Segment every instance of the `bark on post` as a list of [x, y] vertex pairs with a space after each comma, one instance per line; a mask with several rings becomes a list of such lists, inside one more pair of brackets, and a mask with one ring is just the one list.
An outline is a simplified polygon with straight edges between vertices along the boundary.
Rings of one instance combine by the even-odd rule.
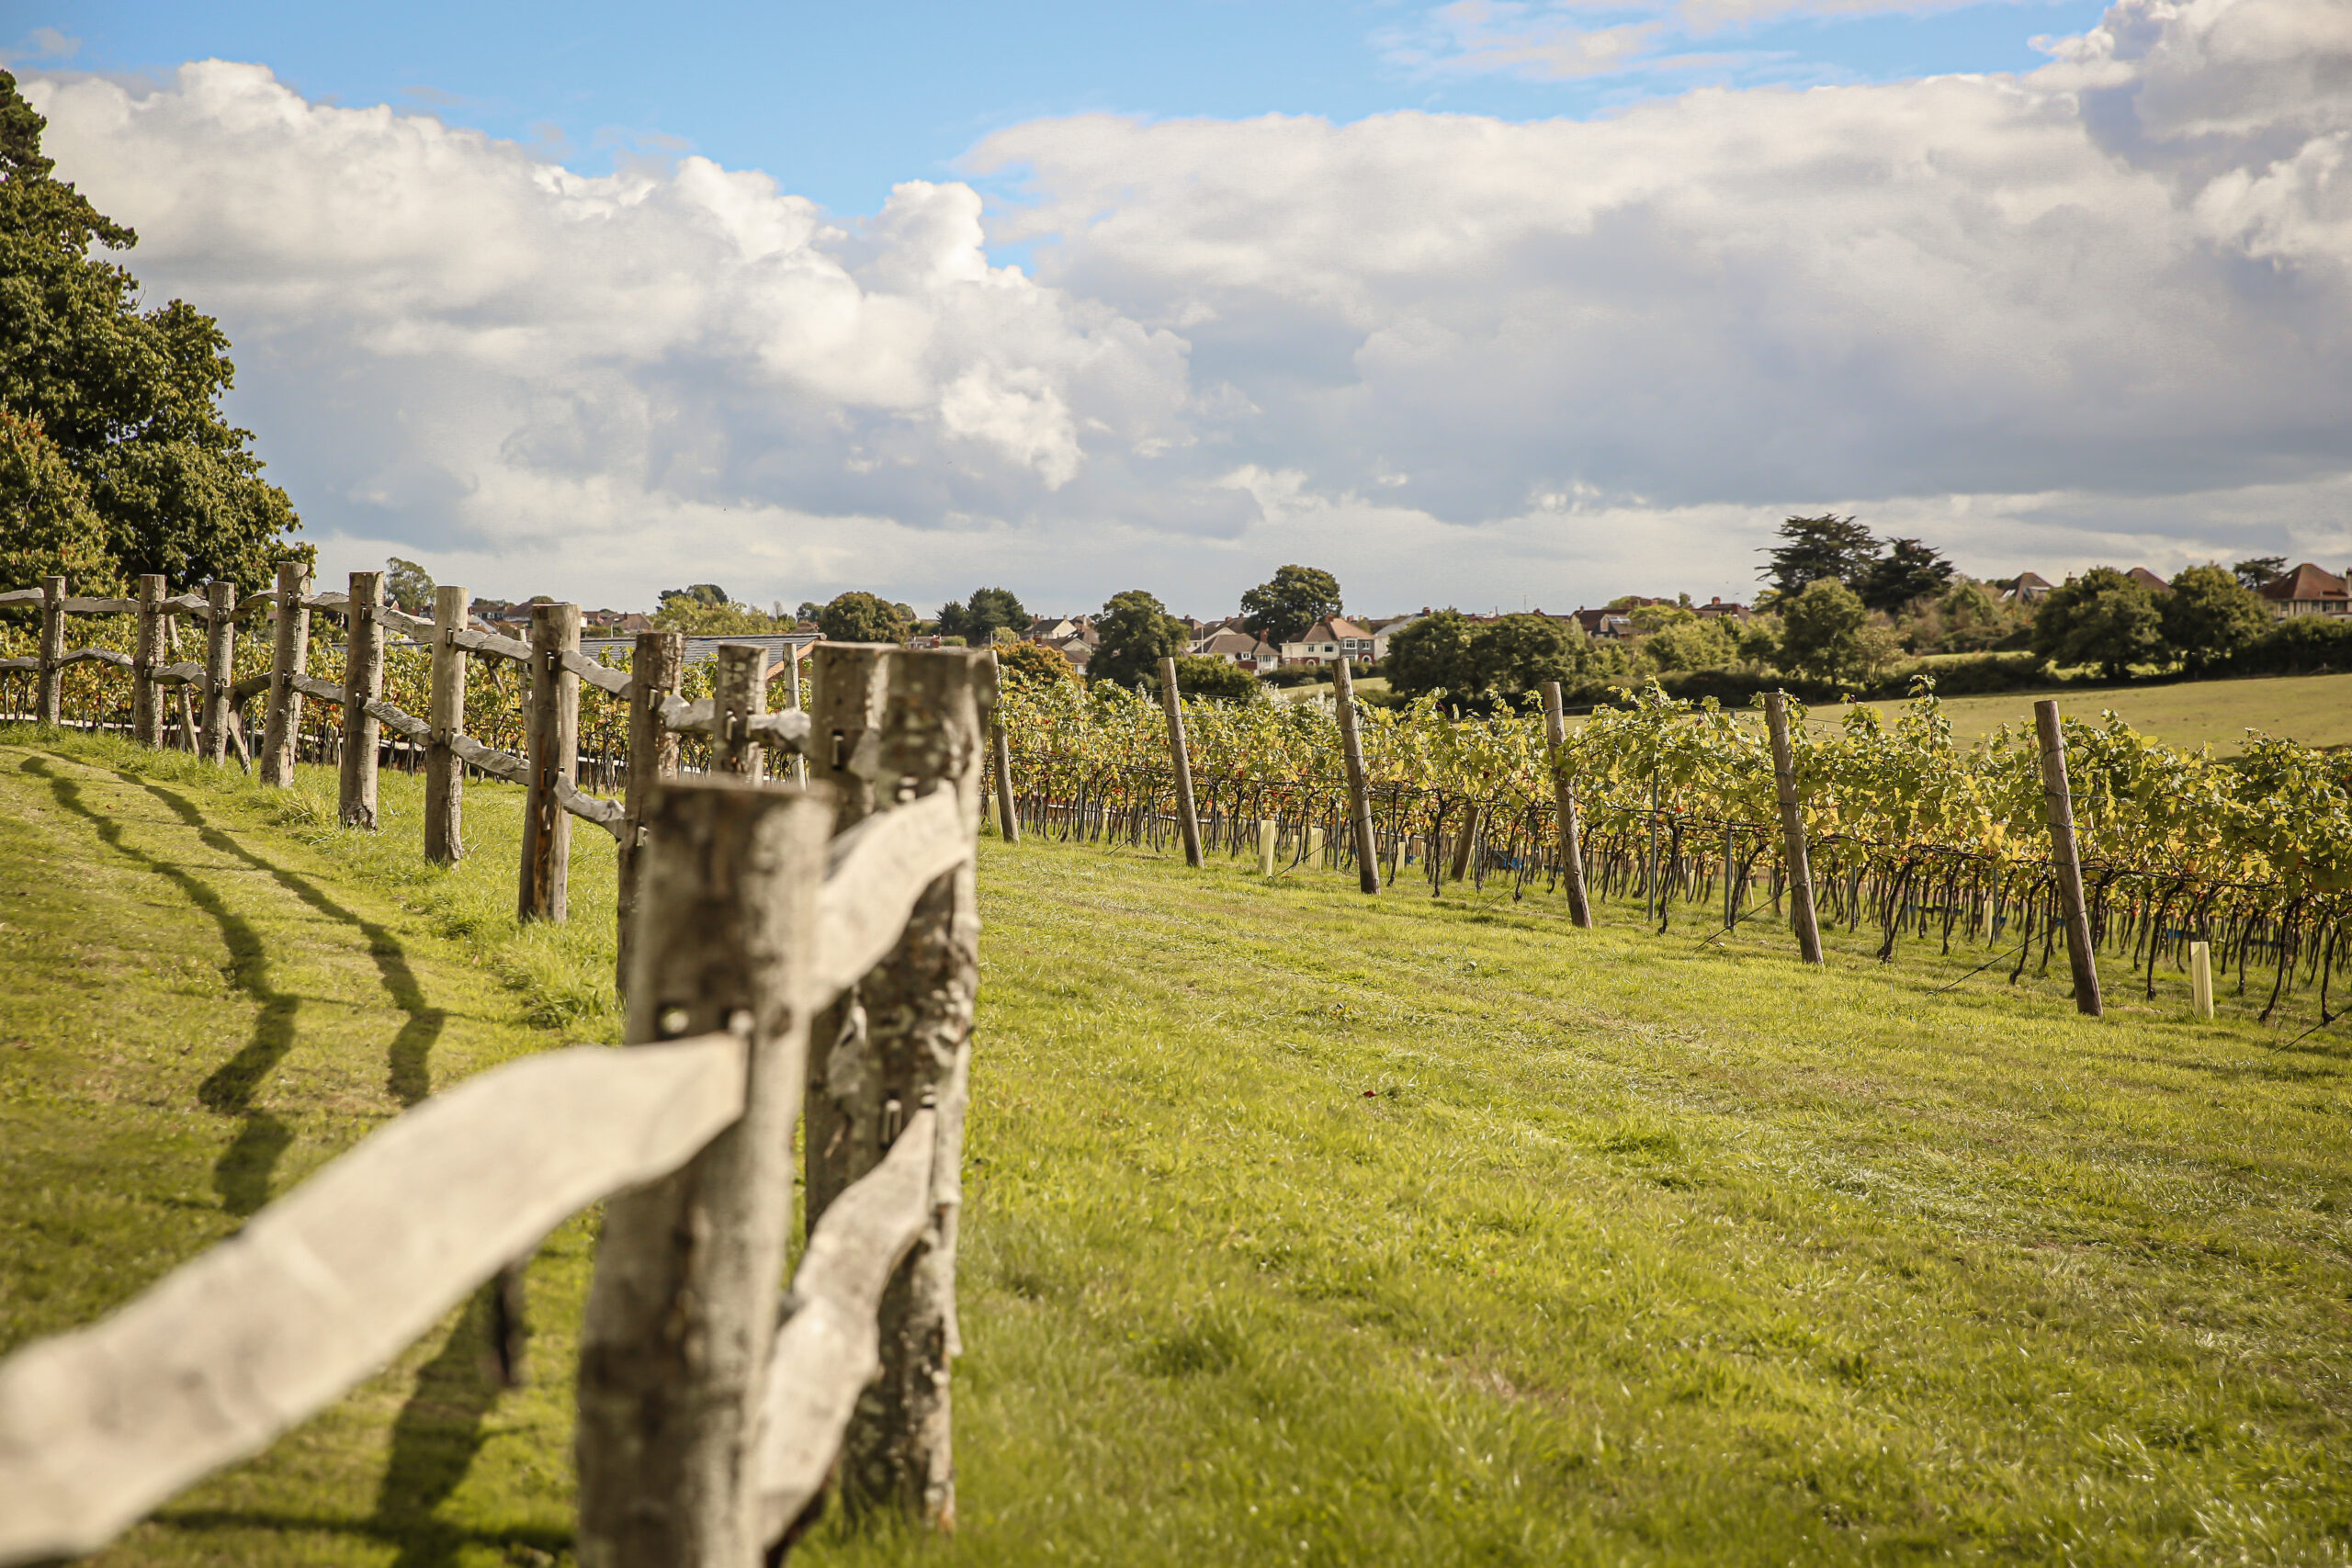
[[2055, 699], [2045, 699], [2034, 705], [2045, 801], [2075, 1003], [2080, 1013], [2091, 1017], [2102, 1017], [2103, 1004], [2090, 935], [2072, 811], [2063, 732]]
[[677, 694], [684, 667], [684, 633], [655, 631], [637, 634], [633, 650], [628, 709], [628, 771], [624, 787], [624, 816], [616, 855], [617, 989], [626, 999], [630, 978], [641, 867], [648, 830], [648, 815], [659, 783], [677, 774], [680, 747], [678, 736], [661, 721], [662, 699]]
[[626, 1039], [636, 1044], [729, 1029], [748, 1042], [744, 1114], [678, 1171], [608, 1201], [582, 1335], [578, 1391], [579, 1558], [584, 1568], [752, 1568], [762, 1560], [756, 1481], [748, 1463], [774, 1329], [790, 1209], [792, 1127], [801, 1090], [808, 1024], [806, 998], [831, 813], [821, 797], [750, 788], [732, 779], [656, 786], [643, 807], [646, 829]]
[[1790, 919], [1804, 962], [1813, 965], [1825, 963], [1816, 921], [1814, 891], [1801, 803], [1797, 793], [1785, 694], [1778, 692], [1766, 695], [1766, 711], [1773, 754], [1776, 785], [1790, 886]]
[[1196, 869], [1204, 864], [1199, 825], [1195, 809], [1175, 659], [1171, 656], [1160, 660], [1162, 705], [1166, 714], [1172, 773], [1174, 777], [1179, 824], [1188, 866]]
[[132, 730], [135, 742], [151, 748], [160, 744], [162, 723], [161, 693], [152, 675], [154, 669], [168, 661], [163, 651], [164, 621], [161, 604], [165, 596], [166, 580], [159, 574], [144, 574], [140, 577], [132, 671]]
[[[955, 1313], [955, 1248], [971, 1016], [981, 974], [981, 912], [968, 858], [918, 897], [897, 945], [858, 988], [866, 1013], [864, 1064], [834, 1051], [825, 1080], [834, 1127], [847, 1134], [826, 1145], [826, 1201], [882, 1161], [906, 1120], [929, 1102], [939, 1108], [932, 1222], [881, 1297], [882, 1376], [861, 1398], [842, 1450], [842, 1484], [853, 1506], [888, 1506], [942, 1528], [955, 1527], [955, 1449], [950, 1425], [950, 1370], [958, 1346]], [[868, 756], [877, 807], [953, 791], [966, 835], [978, 833], [988, 716], [995, 705], [995, 680], [986, 656], [961, 649], [898, 652], [885, 662], [885, 708]], [[812, 1179], [810, 1214], [821, 1213]]]
[[454, 863], [463, 855], [463, 764], [452, 742], [465, 734], [465, 704], [469, 655], [452, 640], [454, 632], [466, 629], [471, 597], [463, 586], [435, 585], [427, 722], [430, 729], [424, 755], [424, 856], [438, 863]]
[[765, 649], [756, 644], [722, 644], [718, 648], [714, 681], [714, 732], [712, 743], [712, 772], [743, 777], [756, 784], [763, 779], [763, 749], [750, 730], [751, 720], [765, 712]]
[[1381, 890], [1381, 880], [1353, 696], [1349, 660], [1343, 656], [1337, 660], [1333, 668], [1338, 720], [1348, 777], [1351, 823], [1362, 892], [1376, 896]]
[[309, 569], [300, 561], [281, 561], [277, 567], [271, 682], [269, 687], [259, 777], [265, 786], [286, 787], [293, 782], [301, 722], [302, 695], [290, 685], [290, 676], [306, 672], [310, 612], [301, 603], [309, 589]]
[[237, 584], [216, 579], [207, 584], [208, 618], [206, 670], [201, 719], [202, 756], [214, 764], [226, 763], [229, 721], [232, 694]]
[[[1004, 842], [1016, 845], [1021, 841], [1017, 806], [1014, 800], [1008, 734], [1000, 709], [991, 714], [989, 723], [993, 774], [1000, 834]], [[989, 655], [1001, 693], [1001, 661], [992, 649]]]
[[1453, 844], [1447, 879], [1457, 883], [1463, 881], [1472, 862], [1476, 839], [1481, 824], [1484, 809], [1476, 803], [1469, 803]]
[[357, 571], [350, 573], [346, 616], [346, 665], [342, 708], [343, 751], [340, 761], [338, 818], [343, 825], [375, 830], [378, 824], [378, 755], [381, 722], [367, 710], [366, 704], [381, 697], [384, 637], [381, 617], [383, 572]]
[[42, 581], [43, 596], [37, 672], [36, 721], [43, 726], [58, 726], [62, 720], [62, 664], [64, 613], [61, 605], [66, 591], [66, 579], [62, 576], [47, 576]]
[[1572, 922], [1581, 929], [1592, 929], [1594, 922], [1589, 901], [1585, 866], [1582, 859], [1579, 813], [1566, 768], [1565, 712], [1561, 684], [1555, 681], [1544, 684], [1546, 728], [1563, 869]]
[[568, 869], [571, 818], [556, 794], [556, 780], [572, 783], [576, 776], [579, 676], [562, 668], [561, 654], [578, 649], [582, 614], [575, 604], [540, 604], [533, 606], [531, 676], [527, 708], [527, 789], [518, 894], [518, 919], [563, 923], [568, 918]]

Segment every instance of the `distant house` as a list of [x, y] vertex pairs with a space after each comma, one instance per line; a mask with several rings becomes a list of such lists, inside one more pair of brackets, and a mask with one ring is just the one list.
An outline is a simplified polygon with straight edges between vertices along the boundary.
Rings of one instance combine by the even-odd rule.
[[1724, 618], [1747, 619], [1751, 613], [1747, 605], [1735, 602], [1725, 602], [1716, 595], [1705, 605], [1694, 606], [1695, 613], [1703, 619]]
[[1298, 640], [1283, 642], [1280, 650], [1283, 662], [1329, 664], [1344, 656], [1354, 661], [1372, 661], [1376, 658], [1374, 635], [1371, 630], [1339, 615], [1316, 622]]
[[2171, 585], [2167, 581], [2145, 567], [2134, 567], [2126, 574], [2132, 581], [2153, 592], [2165, 593], [2172, 592]]
[[2313, 563], [2304, 563], [2269, 581], [2256, 592], [2267, 603], [2275, 617], [2282, 620], [2307, 615], [2352, 615], [2352, 593], [2347, 593], [2347, 578], [2326, 572]]
[[1636, 629], [1629, 615], [1614, 610], [1580, 608], [1570, 616], [1589, 637], [1604, 640], [1620, 640], [1636, 635]]
[[2001, 597], [2004, 601], [2026, 604], [2037, 604], [2048, 596], [2055, 586], [2037, 573], [2027, 571], [2011, 580], [2000, 581], [1996, 584], [2002, 590]]
[[1229, 629], [1214, 629], [1193, 644], [1189, 651], [1197, 656], [1216, 659], [1254, 672], [1273, 668], [1280, 663], [1280, 650], [1262, 638], [1243, 631]]

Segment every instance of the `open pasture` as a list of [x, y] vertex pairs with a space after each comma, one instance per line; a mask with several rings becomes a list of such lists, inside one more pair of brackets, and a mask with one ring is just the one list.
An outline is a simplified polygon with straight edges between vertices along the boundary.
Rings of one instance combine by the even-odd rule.
[[[812, 1562], [1755, 1562], [1962, 1559], [2312, 1562], [2350, 1557], [2352, 1116], [2346, 1022], [2300, 1041], [2307, 1007], [2264, 1029], [2226, 992], [2219, 1022], [2191, 1021], [2184, 979], [2114, 977], [2105, 1021], [2077, 1019], [2057, 970], [2011, 986], [1914, 941], [1877, 965], [1874, 931], [1834, 935], [1828, 972], [1803, 972], [1780, 929], [1754, 920], [1721, 942], [1682, 913], [1659, 935], [1618, 906], [1577, 933], [1547, 899], [1400, 886], [1364, 900], [1348, 875], [1302, 868], [1264, 884], [1243, 863], [986, 839], [957, 1410], [960, 1522], [950, 1548], [829, 1517], [803, 1551]], [[0, 1347], [91, 1320], [432, 1087], [561, 1040], [612, 1040], [609, 848], [581, 837], [569, 928], [512, 929], [516, 790], [477, 784], [469, 799], [473, 857], [445, 873], [415, 858], [411, 780], [387, 773], [380, 838], [332, 829], [332, 782], [309, 771], [290, 800], [175, 756], [14, 731], [0, 761]], [[571, 1357], [592, 1231], [583, 1220], [553, 1235], [529, 1275], [530, 1383], [502, 1393], [487, 1378], [478, 1303], [321, 1419], [173, 1502], [98, 1561], [491, 1564], [569, 1560]]]

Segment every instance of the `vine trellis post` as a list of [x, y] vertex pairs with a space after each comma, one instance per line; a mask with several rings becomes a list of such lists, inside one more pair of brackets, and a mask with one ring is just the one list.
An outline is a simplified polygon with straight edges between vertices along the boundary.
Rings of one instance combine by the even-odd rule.
[[2063, 728], [2055, 699], [2045, 699], [2034, 705], [2045, 807], [2052, 840], [2053, 863], [2077, 1011], [2088, 1017], [2102, 1017], [2103, 1004], [2090, 931], [2073, 816]]
[[294, 559], [277, 563], [274, 598], [277, 609], [273, 637], [272, 665], [261, 761], [257, 771], [263, 784], [285, 788], [292, 784], [300, 740], [302, 695], [292, 682], [306, 672], [310, 611], [304, 602], [311, 579], [308, 566]]
[[384, 661], [384, 629], [381, 617], [383, 573], [377, 571], [353, 571], [349, 576], [346, 605], [346, 653], [342, 715], [343, 748], [340, 762], [338, 816], [343, 825], [374, 830], [378, 825], [378, 770], [381, 724], [368, 705], [380, 701]]
[[465, 704], [468, 655], [454, 635], [467, 628], [470, 598], [464, 586], [436, 585], [430, 648], [428, 714], [429, 735], [425, 751], [424, 854], [436, 863], [453, 863], [463, 855], [463, 762], [455, 743], [466, 731]]
[[1192, 775], [1186, 744], [1176, 660], [1170, 655], [1160, 660], [1161, 700], [1166, 716], [1169, 746], [1176, 798], [1176, 809], [1187, 865], [1198, 870], [1204, 863], [1200, 829], [1194, 803]]
[[1544, 691], [1547, 744], [1553, 778], [1554, 799], [1560, 841], [1560, 854], [1571, 919], [1579, 928], [1591, 929], [1595, 924], [1589, 899], [1577, 805], [1568, 766], [1562, 683], [1554, 681], [1545, 682]]
[[1333, 664], [1335, 706], [1347, 773], [1352, 838], [1361, 890], [1367, 895], [1379, 895], [1382, 885], [1349, 659], [1341, 654]]
[[1777, 799], [1781, 823], [1790, 896], [1790, 919], [1804, 963], [1816, 966], [1826, 964], [1817, 924], [1814, 888], [1802, 804], [1797, 788], [1785, 693], [1776, 692], [1766, 694], [1766, 713], [1773, 757]]

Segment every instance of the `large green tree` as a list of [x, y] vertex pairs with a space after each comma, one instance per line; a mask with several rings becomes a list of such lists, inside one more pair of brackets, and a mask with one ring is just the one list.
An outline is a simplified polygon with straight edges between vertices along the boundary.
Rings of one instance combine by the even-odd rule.
[[1797, 672], [1826, 681], [1858, 681], [1867, 678], [1883, 659], [1875, 640], [1866, 637], [1871, 614], [1857, 594], [1836, 579], [1821, 578], [1780, 602], [1781, 660]]
[[1951, 581], [1955, 569], [1939, 551], [1915, 538], [1897, 538], [1888, 541], [1885, 554], [1861, 569], [1859, 581], [1849, 582], [1868, 609], [1894, 615], [1917, 601], [1940, 594]]
[[[300, 522], [284, 491], [264, 481], [249, 433], [227, 423], [219, 405], [235, 373], [219, 323], [179, 299], [142, 311], [136, 281], [127, 268], [106, 256], [135, 246], [136, 233], [96, 211], [40, 150], [45, 122], [20, 96], [14, 75], [0, 71], [0, 408], [37, 424], [80, 480], [102, 529], [105, 553], [122, 576], [158, 571], [180, 587], [209, 577], [228, 578], [251, 590], [266, 585], [277, 558], [312, 554], [288, 542]], [[27, 498], [0, 491], [0, 514], [23, 515]]]
[[1408, 695], [1420, 695], [1441, 691], [1462, 696], [1476, 694], [1480, 685], [1475, 642], [1479, 625], [1451, 607], [1419, 617], [1391, 634], [1382, 666], [1392, 691]]
[[942, 636], [963, 637], [971, 647], [988, 646], [1000, 631], [1017, 633], [1025, 629], [1031, 618], [1018, 597], [1009, 590], [998, 587], [977, 589], [966, 603], [948, 602], [939, 612], [936, 627]]
[[107, 547], [104, 524], [91, 505], [87, 488], [56, 444], [49, 440], [39, 421], [21, 417], [0, 405], [0, 586], [31, 586], [47, 575], [64, 574], [80, 589], [102, 593], [119, 586]]
[[1409, 696], [1439, 692], [1475, 702], [1498, 698], [1516, 699], [1555, 679], [1572, 687], [1585, 674], [1591, 660], [1590, 639], [1549, 616], [1513, 615], [1478, 623], [1451, 608], [1420, 617], [1393, 634], [1382, 667], [1392, 691]]
[[1849, 516], [1842, 518], [1826, 513], [1817, 516], [1787, 517], [1778, 531], [1781, 543], [1768, 552], [1768, 565], [1758, 571], [1776, 592], [1786, 597], [1801, 592], [1809, 582], [1832, 579], [1851, 588], [1858, 586], [1880, 555], [1880, 546], [1869, 530]]
[[1245, 629], [1277, 646], [1301, 637], [1317, 621], [1342, 613], [1340, 584], [1330, 572], [1296, 565], [1280, 567], [1272, 580], [1246, 592], [1240, 600]]
[[2165, 653], [2161, 611], [2152, 592], [2118, 569], [2098, 566], [2051, 591], [2037, 609], [2030, 638], [2033, 652], [2064, 665], [2098, 665], [2110, 680], [2124, 680], [2133, 664], [2161, 661]]
[[1135, 590], [1118, 593], [1105, 604], [1094, 627], [1101, 640], [1087, 663], [1089, 681], [1107, 680], [1130, 687], [1140, 680], [1157, 687], [1159, 659], [1183, 652], [1186, 634], [1184, 624], [1168, 614], [1160, 601], [1146, 591]]
[[910, 634], [911, 619], [901, 607], [868, 592], [854, 591], [840, 594], [821, 608], [815, 618], [824, 637], [831, 642], [903, 643]]
[[2275, 624], [2265, 601], [2243, 584], [2233, 572], [2216, 565], [2186, 568], [2172, 580], [2172, 592], [2164, 596], [2159, 608], [2164, 638], [2192, 671], [2202, 672], [2259, 640]]

